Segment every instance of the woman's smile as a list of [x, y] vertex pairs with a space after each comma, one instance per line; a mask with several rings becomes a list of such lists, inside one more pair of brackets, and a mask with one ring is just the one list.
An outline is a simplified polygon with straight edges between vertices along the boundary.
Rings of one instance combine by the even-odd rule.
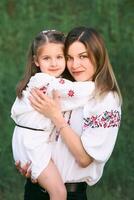
[[76, 81], [85, 81], [92, 80], [92, 78], [95, 72], [95, 68], [91, 62], [87, 52], [87, 50], [84, 44], [78, 41], [76, 41], [69, 46], [67, 54], [67, 67], [70, 73]]
[[72, 71], [72, 74], [75, 76], [79, 76], [85, 71]]

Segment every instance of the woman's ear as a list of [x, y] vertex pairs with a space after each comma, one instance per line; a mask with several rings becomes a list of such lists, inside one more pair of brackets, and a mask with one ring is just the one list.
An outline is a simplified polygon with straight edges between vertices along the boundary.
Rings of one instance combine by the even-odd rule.
[[36, 66], [39, 67], [39, 62], [38, 64], [37, 56], [35, 54], [33, 57], [33, 60]]

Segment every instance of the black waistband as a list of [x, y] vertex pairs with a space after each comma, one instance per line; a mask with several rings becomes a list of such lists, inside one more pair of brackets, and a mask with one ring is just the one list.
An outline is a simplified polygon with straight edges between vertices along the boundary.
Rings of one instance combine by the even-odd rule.
[[37, 131], [45, 131], [42, 129], [38, 129], [25, 126], [20, 125], [18, 124], [14, 124], [17, 126], [23, 128], [32, 130]]
[[[85, 182], [79, 182], [77, 183], [66, 183], [65, 185], [67, 192], [84, 192], [85, 191], [87, 187], [87, 183]], [[40, 184], [33, 184], [30, 179], [27, 179], [26, 185], [28, 186], [26, 187], [37, 189], [35, 190], [39, 190], [43, 192], [43, 193], [47, 193], [47, 191], [40, 186], [38, 185]]]
[[[85, 191], [87, 187], [87, 183], [85, 182], [80, 182], [78, 183], [66, 183], [65, 185], [67, 192], [84, 192]], [[43, 189], [43, 188], [39, 186], [42, 192], [43, 192], [47, 193], [47, 191]]]
[[85, 182], [81, 182], [77, 183], [66, 183], [65, 185], [68, 193], [69, 192], [81, 192], [85, 191], [87, 187], [87, 183]]

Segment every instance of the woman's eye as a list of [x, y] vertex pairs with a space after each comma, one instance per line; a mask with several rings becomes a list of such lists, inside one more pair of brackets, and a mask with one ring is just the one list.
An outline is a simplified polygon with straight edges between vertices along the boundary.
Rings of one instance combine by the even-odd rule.
[[88, 56], [86, 55], [80, 55], [80, 59], [88, 58]]
[[68, 61], [70, 61], [72, 58], [69, 56], [67, 56], [66, 59]]

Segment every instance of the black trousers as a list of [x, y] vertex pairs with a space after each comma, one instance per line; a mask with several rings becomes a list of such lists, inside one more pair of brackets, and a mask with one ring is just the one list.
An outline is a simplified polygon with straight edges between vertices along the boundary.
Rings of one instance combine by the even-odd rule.
[[[42, 189], [38, 184], [34, 184], [28, 179], [25, 185], [24, 200], [50, 200], [49, 195], [49, 194]], [[77, 190], [72, 192], [70, 186], [68, 187], [67, 185], [66, 189], [67, 187], [67, 200], [87, 200], [86, 190], [87, 186], [87, 184], [86, 183], [82, 183], [82, 186], [78, 187]]]

